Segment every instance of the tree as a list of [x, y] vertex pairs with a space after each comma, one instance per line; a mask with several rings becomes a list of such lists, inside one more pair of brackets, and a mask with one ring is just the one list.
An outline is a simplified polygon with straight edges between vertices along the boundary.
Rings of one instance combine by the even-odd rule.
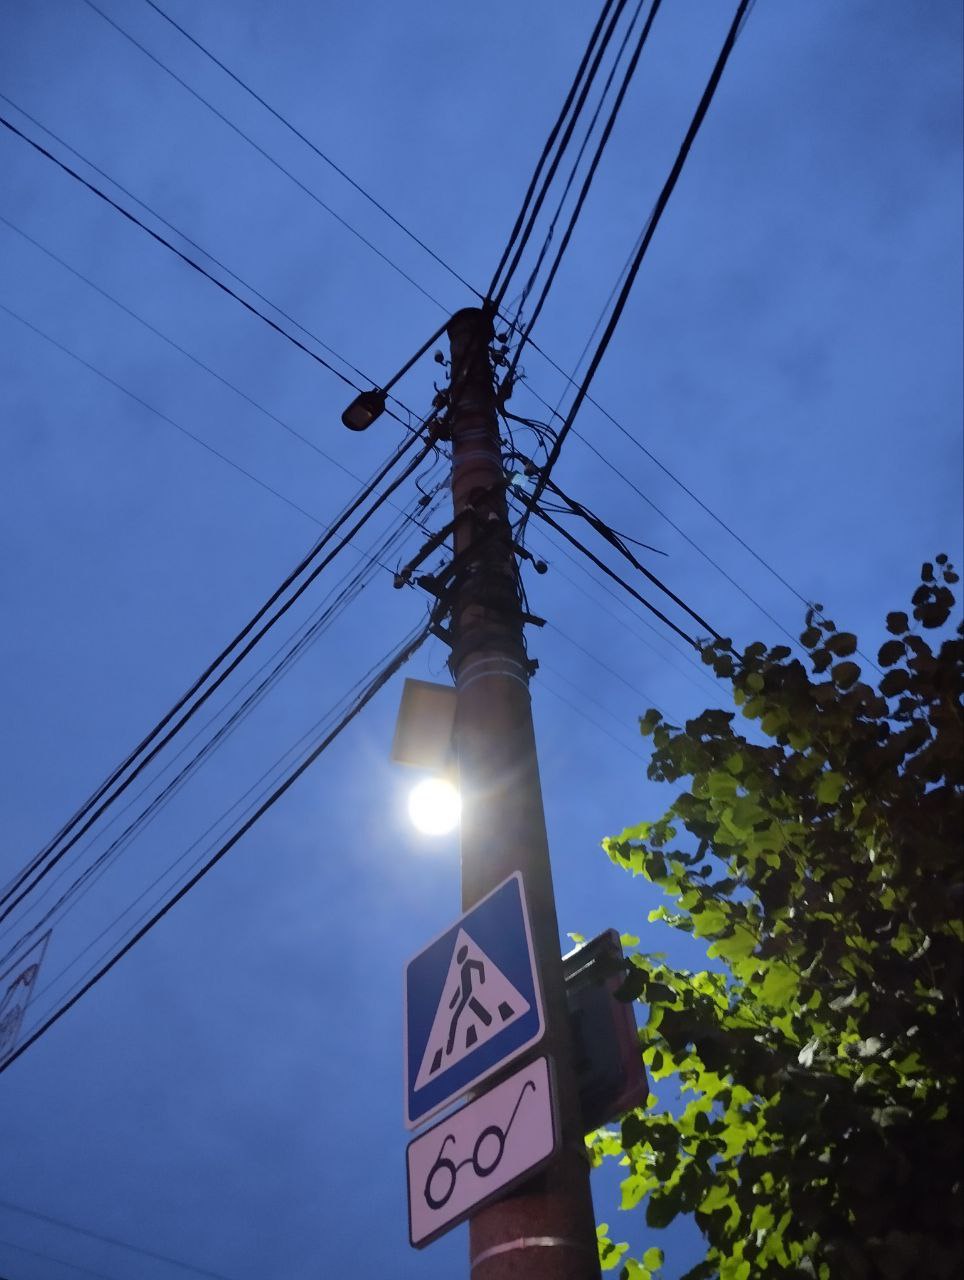
[[[594, 1160], [623, 1160], [622, 1209], [642, 1208], [652, 1229], [692, 1212], [706, 1239], [706, 1255], [688, 1279], [748, 1280], [759, 1275], [851, 1280], [957, 1277], [962, 1272], [962, 1101], [961, 1097], [962, 853], [964, 626], [952, 632], [957, 576], [944, 555], [925, 565], [908, 613], [889, 613], [876, 688], [863, 678], [855, 639], [811, 608], [800, 640], [811, 670], [785, 646], [750, 645], [740, 656], [725, 642], [703, 653], [753, 727], [740, 734], [730, 713], [710, 709], [680, 729], [650, 710], [640, 726], [653, 741], [649, 778], [687, 785], [662, 817], [607, 839], [603, 846], [613, 862], [661, 887], [670, 902], [650, 912], [649, 920], [707, 941], [711, 968], [689, 973], [643, 951], [631, 954], [622, 994], [649, 1008], [639, 1039], [650, 1080], [676, 1082], [683, 1101], [668, 1109], [651, 1093], [646, 1106], [623, 1117], [620, 1132], [602, 1131], [589, 1138]], [[658, 1248], [634, 1261], [601, 1230], [601, 1255], [626, 1280], [646, 1280], [662, 1261]]]

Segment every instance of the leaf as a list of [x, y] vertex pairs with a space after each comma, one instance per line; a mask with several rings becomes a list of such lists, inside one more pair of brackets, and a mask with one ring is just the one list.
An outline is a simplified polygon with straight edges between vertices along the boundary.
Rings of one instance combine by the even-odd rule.
[[879, 683], [880, 692], [887, 698], [896, 696], [905, 691], [910, 686], [910, 676], [908, 672], [899, 668], [886, 673]]
[[621, 1186], [621, 1198], [620, 1209], [629, 1210], [635, 1207], [647, 1192], [649, 1179], [643, 1175], [634, 1174], [624, 1180]]
[[751, 955], [756, 945], [756, 938], [752, 932], [745, 928], [739, 928], [731, 936], [720, 939], [712, 943], [707, 953], [710, 958], [719, 958], [732, 964]]
[[662, 713], [650, 707], [641, 718], [639, 724], [642, 736], [651, 736], [654, 732], [656, 728], [662, 720]]
[[625, 947], [635, 947], [639, 945], [640, 941], [639, 936], [629, 933], [622, 933], [620, 936], [620, 942]]
[[896, 639], [885, 642], [878, 651], [878, 661], [881, 666], [890, 667], [904, 656], [906, 649], [904, 641]]
[[[694, 935], [695, 951], [629, 958], [639, 997], [647, 1006], [637, 1038], [652, 1093], [623, 1120], [622, 1142], [590, 1139], [593, 1160], [623, 1160], [624, 1197], [654, 1229], [691, 1213], [704, 1235], [703, 1258], [689, 1280], [872, 1280], [912, 1280], [918, 1269], [951, 1280], [960, 1270], [948, 1253], [947, 1223], [955, 1219], [960, 1165], [959, 978], [964, 959], [960, 717], [964, 638], [955, 616], [942, 634], [924, 636], [924, 624], [942, 625], [953, 605], [943, 562], [934, 559], [935, 580], [912, 587], [917, 623], [904, 612], [890, 613], [880, 657], [880, 693], [861, 677], [856, 637], [809, 613], [804, 636], [813, 664], [754, 645], [733, 663], [732, 696], [745, 712], [744, 724], [713, 710], [677, 726], [658, 724], [648, 776], [670, 786], [665, 815], [622, 845], [609, 846], [616, 866], [648, 874], [665, 892], [666, 908], [652, 909], [659, 895], [640, 877], [640, 910]], [[913, 1267], [888, 1255], [887, 1239], [900, 1230], [914, 1241]], [[655, 1271], [641, 1244], [638, 1259], [622, 1258], [627, 1280]]]
[[728, 1259], [720, 1266], [720, 1280], [749, 1280], [751, 1269], [749, 1261], [737, 1259]]
[[596, 1231], [599, 1261], [603, 1270], [613, 1270], [619, 1263], [621, 1258], [628, 1250], [628, 1243], [615, 1244], [608, 1236], [609, 1227], [607, 1223], [602, 1223], [597, 1226]]
[[720, 907], [708, 906], [704, 910], [692, 913], [694, 937], [705, 937], [721, 931], [727, 922], [727, 915]]
[[820, 1039], [817, 1037], [812, 1037], [798, 1053], [798, 1061], [803, 1067], [808, 1068], [812, 1066], [816, 1052], [820, 1045]]
[[659, 1229], [665, 1228], [675, 1219], [682, 1207], [682, 1201], [677, 1187], [657, 1195], [651, 1195], [647, 1201], [645, 1216], [647, 1225], [652, 1228]]
[[844, 661], [833, 666], [831, 673], [834, 684], [842, 690], [849, 689], [860, 677], [860, 668], [857, 663]]
[[857, 648], [857, 639], [855, 635], [845, 632], [839, 632], [828, 638], [826, 646], [833, 654], [839, 657], [846, 657], [855, 652]]
[[846, 784], [846, 779], [842, 774], [831, 771], [821, 775], [816, 788], [816, 799], [821, 803], [831, 805], [836, 804]]
[[734, 1202], [730, 1186], [721, 1182], [715, 1182], [699, 1204], [698, 1208], [701, 1213], [710, 1214], [720, 1209], [732, 1206]]
[[634, 1259], [628, 1259], [624, 1266], [620, 1276], [620, 1280], [651, 1280], [651, 1271]]
[[645, 1251], [642, 1260], [644, 1267], [651, 1271], [656, 1270], [663, 1266], [664, 1256], [663, 1251], [657, 1247], [651, 1247]]
[[791, 993], [795, 993], [798, 986], [798, 978], [792, 969], [785, 965], [774, 963], [770, 968], [762, 984], [760, 991], [760, 998], [764, 1003], [776, 1006], [783, 1006], [786, 1002]]

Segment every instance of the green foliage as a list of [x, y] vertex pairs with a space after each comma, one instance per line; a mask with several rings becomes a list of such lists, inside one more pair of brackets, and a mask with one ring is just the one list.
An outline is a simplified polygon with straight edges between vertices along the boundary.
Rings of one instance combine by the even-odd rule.
[[[679, 729], [649, 711], [640, 725], [653, 744], [649, 778], [686, 786], [662, 816], [603, 842], [614, 863], [662, 887], [668, 902], [650, 913], [650, 920], [706, 940], [721, 972], [676, 970], [655, 954], [632, 953], [622, 993], [649, 1008], [640, 1039], [650, 1081], [672, 1080], [682, 1092], [683, 1108], [665, 1109], [651, 1092], [646, 1106], [624, 1117], [618, 1134], [604, 1130], [589, 1139], [593, 1160], [619, 1159], [625, 1167], [621, 1204], [658, 1230], [680, 1214], [694, 1214], [706, 1240], [706, 1256], [686, 1280], [746, 1280], [763, 1274], [829, 1280], [908, 1280], [922, 1269], [934, 1280], [962, 1274], [962, 1102], [961, 1095], [962, 859], [964, 626], [949, 634], [957, 576], [943, 555], [925, 565], [909, 611], [889, 613], [876, 688], [863, 677], [855, 638], [810, 609], [801, 639], [811, 671], [784, 646], [752, 645], [739, 656], [726, 643], [706, 648], [703, 659], [730, 683], [743, 716], [760, 726], [753, 742], [734, 729], [734, 715], [711, 709]], [[648, 1278], [662, 1263], [657, 1249], [629, 1260], [604, 1230], [606, 1266], [622, 1265], [622, 1280]], [[932, 648], [922, 633], [942, 629]]]

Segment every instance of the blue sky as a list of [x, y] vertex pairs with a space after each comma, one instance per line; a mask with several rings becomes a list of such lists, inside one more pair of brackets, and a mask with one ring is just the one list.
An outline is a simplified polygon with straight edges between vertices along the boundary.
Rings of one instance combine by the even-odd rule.
[[[763, 0], [755, 6], [592, 390], [597, 400], [796, 589], [877, 648], [883, 615], [907, 598], [920, 561], [943, 549], [961, 561], [961, 14], [947, 0]], [[100, 1273], [120, 1280], [189, 1274], [9, 1211], [11, 1201], [238, 1279], [335, 1275], [442, 1278], [465, 1269], [464, 1227], [417, 1255], [406, 1244], [401, 1096], [401, 965], [459, 912], [456, 845], [414, 838], [403, 815], [406, 778], [387, 761], [400, 684], [396, 681], [253, 832], [120, 966], [0, 1079], [0, 1273], [18, 1280]], [[356, 482], [277, 424], [279, 418], [360, 477], [369, 474], [400, 437], [389, 418], [361, 437], [340, 427], [346, 387], [4, 130], [0, 200], [0, 486], [4, 791], [0, 879], [6, 880], [50, 836], [237, 629], [317, 536], [319, 526], [10, 316], [11, 310], [325, 524], [351, 496]], [[70, 161], [18, 108], [28, 112], [376, 380], [387, 377], [469, 294], [139, 0], [102, 0], [110, 14], [437, 299], [436, 307], [80, 0], [0, 1], [1, 114]], [[577, 3], [279, 5], [168, 0], [171, 12], [472, 283], [486, 286], [596, 13]], [[553, 624], [529, 639], [542, 666], [532, 691], [562, 931], [644, 930], [649, 894], [607, 863], [600, 837], [660, 811], [668, 798], [648, 782], [635, 719], [653, 700], [679, 718], [721, 701], [705, 676], [533, 526], [531, 542], [551, 571], [528, 583], [534, 610]], [[379, 570], [363, 594], [67, 917], [56, 923], [40, 986], [52, 980], [424, 614], [424, 600]], [[536, 338], [564, 368], [575, 363], [669, 168], [733, 11], [723, 0], [666, 0]], [[740, 641], [780, 639], [781, 630], [704, 557], [709, 555], [785, 629], [800, 629], [801, 602], [602, 415], [588, 405], [577, 424], [616, 470], [570, 438], [555, 478], [618, 528], [665, 551], [652, 566], [719, 629]], [[596, 1183], [597, 1212], [623, 1238], [666, 1246], [670, 1280], [699, 1256], [686, 1226], [649, 1238], [641, 1224], [616, 1222], [611, 1179]], [[269, 418], [11, 229], [17, 227], [270, 411]], [[38, 1012], [69, 988], [143, 904], [36, 999]], [[523, 362], [531, 389], [554, 404], [565, 384], [531, 351]], [[400, 388], [412, 409], [427, 408], [438, 367], [426, 361]], [[443, 679], [445, 652], [433, 642], [408, 673]], [[677, 945], [654, 927], [643, 939], [659, 951]], [[77, 1269], [41, 1260], [13, 1245], [76, 1261]], [[536, 413], [539, 403], [521, 387], [514, 409]]]

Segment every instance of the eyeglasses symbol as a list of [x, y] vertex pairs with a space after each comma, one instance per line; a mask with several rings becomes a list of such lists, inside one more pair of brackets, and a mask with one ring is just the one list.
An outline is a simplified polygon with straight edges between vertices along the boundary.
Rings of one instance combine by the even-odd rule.
[[452, 1132], [446, 1135], [426, 1179], [423, 1198], [432, 1210], [442, 1209], [454, 1193], [458, 1172], [466, 1165], [471, 1164], [477, 1177], [484, 1178], [492, 1174], [501, 1162], [505, 1149], [506, 1140], [526, 1091], [530, 1089], [535, 1092], [536, 1086], [532, 1080], [527, 1080], [521, 1090], [505, 1128], [492, 1124], [483, 1129], [475, 1141], [472, 1154], [457, 1164], [443, 1155], [448, 1143], [456, 1141]]

